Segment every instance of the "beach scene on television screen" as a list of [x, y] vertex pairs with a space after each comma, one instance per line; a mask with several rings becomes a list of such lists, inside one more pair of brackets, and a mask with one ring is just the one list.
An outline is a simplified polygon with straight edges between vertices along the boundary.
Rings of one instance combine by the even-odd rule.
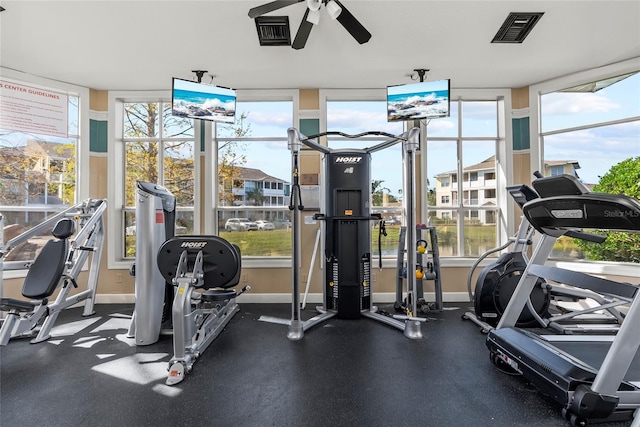
[[195, 86], [196, 90], [189, 87], [191, 82], [176, 81], [174, 84], [172, 114], [176, 116], [187, 117], [204, 120], [209, 120], [233, 123], [235, 116], [235, 95], [232, 90], [228, 89], [211, 86], [211, 92], [206, 92], [202, 89], [209, 89], [203, 85]]
[[387, 100], [388, 102], [388, 121], [407, 120], [434, 117], [447, 117], [449, 114], [449, 97], [448, 82], [444, 80], [437, 82], [429, 82], [389, 87]]

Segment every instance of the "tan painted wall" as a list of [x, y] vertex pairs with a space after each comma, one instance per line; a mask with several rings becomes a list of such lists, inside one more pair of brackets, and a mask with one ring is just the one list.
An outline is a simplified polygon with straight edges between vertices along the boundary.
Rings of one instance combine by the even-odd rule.
[[511, 89], [512, 103], [512, 109], [521, 109], [529, 107], [529, 91], [527, 86], [523, 88]]
[[319, 89], [299, 89], [299, 102], [300, 110], [319, 110]]
[[523, 153], [517, 153], [513, 155], [513, 173], [514, 183], [523, 184], [530, 184], [533, 176], [530, 165], [530, 154], [527, 152]]

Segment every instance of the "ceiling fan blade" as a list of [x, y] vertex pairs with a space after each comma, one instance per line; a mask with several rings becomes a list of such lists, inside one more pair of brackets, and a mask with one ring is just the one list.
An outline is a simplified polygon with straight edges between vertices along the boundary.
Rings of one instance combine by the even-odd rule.
[[310, 10], [307, 8], [303, 17], [299, 28], [297, 32], [294, 40], [292, 44], [292, 48], [298, 50], [304, 48], [312, 28], [313, 28], [313, 24], [307, 20], [308, 15]]
[[291, 5], [301, 2], [306, 0], [276, 0], [266, 4], [252, 8], [250, 9], [248, 14], [250, 18], [254, 19], [255, 18], [265, 14], [285, 7]]
[[357, 19], [337, 0], [333, 0], [343, 9], [337, 19], [342, 25], [356, 40], [359, 44], [363, 44], [369, 41], [371, 35]]

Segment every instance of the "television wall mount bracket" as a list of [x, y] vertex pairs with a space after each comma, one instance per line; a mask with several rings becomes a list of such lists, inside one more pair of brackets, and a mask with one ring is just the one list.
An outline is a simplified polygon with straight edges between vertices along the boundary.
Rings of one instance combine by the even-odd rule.
[[[413, 71], [417, 73], [419, 78], [420, 82], [424, 82], [424, 80], [426, 73], [430, 71], [429, 69], [414, 69]], [[411, 76], [412, 80], [415, 80], [414, 76], [412, 73]]]
[[207, 71], [205, 70], [192, 70], [192, 72], [196, 74], [197, 78], [197, 82], [200, 83], [202, 82], [202, 78], [205, 73], [207, 73]]

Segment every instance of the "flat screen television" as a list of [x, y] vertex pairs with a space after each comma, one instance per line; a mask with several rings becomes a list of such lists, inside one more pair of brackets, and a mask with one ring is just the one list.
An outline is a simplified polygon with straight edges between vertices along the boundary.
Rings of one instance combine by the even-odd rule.
[[172, 87], [172, 116], [187, 117], [196, 119], [232, 123], [235, 121], [236, 102], [236, 91], [233, 89], [199, 83], [187, 80], [177, 78], [173, 78]]
[[414, 83], [387, 87], [387, 118], [388, 122], [444, 117], [449, 117], [450, 97], [450, 79], [446, 79], [437, 81]]

